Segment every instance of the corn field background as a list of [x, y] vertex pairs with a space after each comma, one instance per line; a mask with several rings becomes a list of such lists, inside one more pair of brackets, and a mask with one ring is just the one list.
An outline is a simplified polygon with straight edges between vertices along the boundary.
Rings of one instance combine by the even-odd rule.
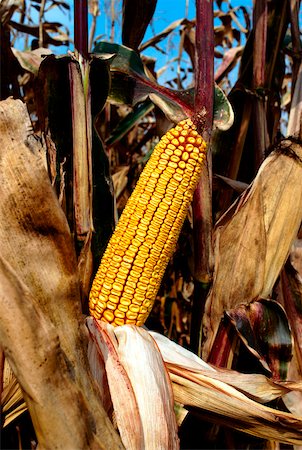
[[[232, 6], [231, 1], [180, 1], [185, 16], [171, 22], [164, 16], [164, 28], [154, 32], [161, 15], [156, 1], [126, 0], [121, 1], [1, 0], [0, 157], [0, 351], [1, 449], [75, 449], [79, 448], [174, 449], [302, 449], [302, 236], [302, 155], [301, 138], [302, 82], [301, 12], [299, 0], [254, 0], [251, 5]], [[114, 228], [157, 142], [171, 127], [190, 116], [208, 145], [207, 161], [153, 307], [143, 329], [118, 327], [113, 331], [89, 317], [88, 299], [92, 281]], [[161, 411], [155, 424], [141, 404]], [[158, 374], [158, 383], [148, 384], [151, 372]], [[56, 11], [63, 20], [50, 19]], [[136, 378], [129, 369], [135, 364]], [[164, 378], [166, 387], [158, 388]]]

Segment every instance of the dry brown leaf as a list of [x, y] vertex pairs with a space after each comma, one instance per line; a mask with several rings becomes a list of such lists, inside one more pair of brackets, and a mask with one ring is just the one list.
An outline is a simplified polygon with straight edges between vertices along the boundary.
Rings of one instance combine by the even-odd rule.
[[170, 376], [173, 383], [173, 388], [175, 400], [185, 406], [192, 406], [198, 409], [198, 414], [202, 417], [207, 420], [221, 425], [225, 425], [246, 433], [266, 439], [274, 439], [282, 442], [296, 444], [302, 444], [302, 418], [258, 404], [224, 383], [208, 378], [202, 386], [193, 381], [185, 379], [181, 376], [171, 373]]
[[262, 403], [267, 403], [286, 394], [292, 389], [301, 390], [301, 386], [275, 382], [260, 374], [248, 374], [240, 373], [234, 370], [224, 369], [210, 365], [193, 353], [170, 340], [166, 337], [158, 333], [150, 331], [149, 332], [156, 342], [161, 352], [163, 358], [170, 373], [176, 373], [180, 374], [185, 378], [193, 377], [196, 381], [199, 377], [206, 377], [223, 382], [237, 389], [256, 401]]
[[130, 166], [125, 166], [112, 175], [112, 178], [114, 189], [116, 199], [120, 198], [119, 197], [123, 192], [127, 185], [128, 181], [128, 177], [127, 177], [129, 170]]
[[[45, 435], [42, 439], [41, 447], [56, 448], [55, 440], [60, 438], [61, 424], [53, 434], [56, 422], [60, 417], [66, 434], [66, 419], [60, 416], [67, 408], [73, 421], [81, 409], [80, 417], [70, 427], [71, 448], [77, 446], [76, 439], [86, 439], [85, 447], [88, 439], [102, 447], [102, 442], [112, 443], [117, 449], [122, 445], [100, 403], [95, 384], [87, 369], [86, 338], [81, 319], [79, 282], [74, 248], [67, 221], [52, 187], [39, 152], [33, 147], [29, 147], [26, 138], [31, 126], [26, 107], [21, 101], [9, 99], [0, 103], [0, 193], [1, 199], [0, 230], [2, 267], [1, 300], [2, 304], [0, 320], [1, 340], [6, 356], [23, 390], [26, 394], [26, 399], [39, 435], [45, 429]], [[92, 420], [94, 424], [96, 434], [90, 434]], [[89, 412], [90, 422], [86, 421], [84, 411]], [[73, 434], [75, 423], [77, 428]]]
[[283, 141], [279, 149], [273, 152], [263, 163], [251, 187], [230, 209], [221, 219], [217, 225], [215, 233], [215, 265], [213, 286], [206, 303], [204, 322], [206, 340], [203, 351], [203, 359], [207, 359], [211, 347], [224, 311], [234, 308], [240, 303], [249, 302], [255, 299], [268, 297], [289, 253], [292, 243], [296, 236], [302, 219], [302, 166], [301, 161], [302, 149], [299, 145], [289, 141]]

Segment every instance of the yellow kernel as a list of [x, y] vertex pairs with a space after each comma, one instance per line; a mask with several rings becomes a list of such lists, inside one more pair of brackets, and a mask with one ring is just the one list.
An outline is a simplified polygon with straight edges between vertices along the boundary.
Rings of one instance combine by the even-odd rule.
[[112, 322], [114, 318], [114, 315], [112, 311], [106, 310], [105, 310], [103, 314], [104, 318], [109, 322]]
[[126, 290], [127, 286], [129, 289], [129, 287], [135, 289], [136, 285], [136, 283], [127, 279], [126, 283], [125, 292], [129, 292], [127, 291]]
[[182, 156], [182, 160], [185, 161], [187, 161], [189, 157], [189, 156], [188, 152], [183, 152]]
[[134, 295], [134, 299], [139, 300], [137, 301], [142, 302], [144, 299], [144, 295], [141, 294], [136, 292]]
[[133, 287], [134, 286], [129, 286], [128, 283], [128, 281], [124, 289], [124, 293], [130, 294], [133, 295], [135, 291], [134, 289], [136, 285], [135, 283], [131, 282], [130, 283], [135, 286]]
[[195, 137], [189, 136], [187, 139], [187, 140], [189, 143], [190, 144], [196, 144], [197, 143]]
[[174, 179], [179, 182], [182, 180], [182, 175], [176, 172], [173, 176]]
[[174, 136], [171, 134], [170, 130], [166, 132], [165, 137], [169, 139], [169, 141], [173, 139]]
[[136, 325], [136, 320], [134, 320], [126, 319], [126, 324], [132, 325]]
[[[128, 258], [133, 258], [135, 256], [136, 252], [132, 252], [134, 251], [128, 249], [125, 253], [125, 256]], [[127, 260], [126, 262], [128, 262]]]
[[169, 155], [165, 153], [164, 152], [161, 156], [161, 158], [160, 162], [164, 163], [164, 162], [169, 160]]
[[173, 152], [176, 148], [176, 146], [171, 143], [167, 145], [167, 149], [173, 150]]
[[112, 258], [113, 261], [116, 262], [121, 262], [122, 261], [122, 257], [118, 255], [114, 255]]
[[166, 167], [166, 165], [162, 164], [160, 164], [157, 166], [160, 171], [164, 171]]
[[115, 289], [116, 291], [120, 291], [119, 292], [123, 290], [123, 284], [118, 282], [114, 282], [112, 286], [114, 290]]
[[120, 301], [120, 304], [124, 306], [129, 306], [131, 304], [132, 296], [132, 295], [126, 293], [125, 295], [124, 293]]
[[108, 301], [106, 305], [107, 308], [111, 310], [115, 310], [117, 308], [117, 304], [112, 302]]
[[178, 137], [179, 135], [179, 130], [178, 132], [177, 128], [172, 128], [170, 131], [170, 132], [173, 136]]
[[176, 162], [176, 163], [181, 159], [179, 157], [174, 154], [175, 155], [172, 155], [170, 159], [171, 159], [172, 162]]
[[111, 291], [109, 290], [111, 289], [107, 289], [103, 287], [101, 292], [103, 293], [101, 294], [109, 295]]
[[135, 247], [139, 248], [140, 244], [140, 243], [135, 237], [132, 241], [132, 243]]
[[147, 289], [147, 285], [145, 283], [139, 282], [137, 283], [137, 287], [136, 291], [137, 293], [141, 293], [141, 291], [145, 291]]
[[142, 305], [140, 308], [140, 313], [144, 314], [147, 313], [148, 309], [144, 306]]
[[144, 261], [136, 260], [135, 259], [135, 263], [134, 265], [139, 268], [143, 268], [144, 266]]
[[120, 303], [117, 308], [118, 308], [118, 310], [124, 313], [128, 311], [128, 304], [127, 306], [123, 304]]
[[186, 171], [193, 172], [194, 170], [194, 166], [190, 165], [192, 164], [187, 163], [186, 167]]
[[140, 309], [141, 308], [137, 305], [130, 305], [129, 308], [130, 311], [134, 313], [138, 313]]
[[102, 314], [105, 308], [106, 307], [102, 307], [98, 304], [97, 306], [96, 304], [95, 311], [96, 311], [101, 314]]
[[[172, 175], [169, 176], [172, 176], [175, 172], [175, 168], [170, 166], [168, 168], [167, 166], [166, 172]], [[175, 164], [177, 163], [173, 163], [171, 164]], [[170, 164], [171, 163], [167, 164], [170, 165]]]
[[152, 302], [148, 299], [145, 299], [143, 302], [143, 306], [147, 307], [148, 308], [149, 308]]
[[115, 317], [122, 318], [126, 317], [125, 316], [125, 312], [122, 311], [118, 309], [117, 308], [114, 312]]
[[116, 273], [110, 272], [108, 272], [106, 276], [106, 278], [109, 278], [109, 281], [112, 282], [114, 281], [116, 277]]
[[101, 314], [97, 313], [99, 312], [94, 311], [93, 314], [93, 315], [96, 319], [100, 319], [101, 318]]
[[193, 160], [198, 160], [198, 156], [199, 157], [197, 153], [191, 153], [190, 158], [195, 159]]
[[178, 166], [177, 162], [171, 161], [169, 161], [168, 166], [168, 167], [172, 167], [172, 168], [176, 169]]
[[196, 166], [196, 164], [197, 164], [195, 159], [191, 158], [189, 158], [188, 161], [188, 163], [194, 166]]
[[127, 279], [128, 282], [128, 280], [132, 282], [137, 283], [137, 282], [139, 278], [139, 276], [134, 277], [130, 275], [129, 275]]
[[125, 324], [125, 323], [124, 319], [119, 318], [115, 318], [114, 321], [114, 322], [117, 326], [121, 326]]
[[119, 295], [110, 294], [108, 298], [112, 303], [119, 303]]
[[126, 314], [126, 317], [131, 320], [136, 320], [137, 314], [138, 313], [134, 313], [130, 311], [129, 310]]
[[182, 144], [186, 141], [185, 140], [184, 136], [179, 136], [179, 138], [178, 139], [180, 144]]
[[119, 282], [123, 284], [124, 284], [126, 279], [128, 275], [128, 273], [126, 274], [122, 273], [118, 273], [116, 276], [116, 277], [115, 281]]

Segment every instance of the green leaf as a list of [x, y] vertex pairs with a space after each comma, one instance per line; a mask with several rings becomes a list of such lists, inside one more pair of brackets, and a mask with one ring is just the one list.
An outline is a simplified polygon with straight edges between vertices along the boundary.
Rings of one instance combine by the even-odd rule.
[[[109, 95], [110, 100], [114, 102], [134, 105], [139, 102], [145, 101], [149, 97], [164, 113], [170, 121], [177, 123], [187, 117], [191, 117], [194, 113], [194, 89], [180, 90], [175, 90], [169, 89], [160, 85], [152, 78], [147, 75], [142, 61], [136, 52], [122, 45], [115, 44], [104, 42], [99, 42], [93, 51], [98, 55], [115, 54], [115, 58], [111, 59], [110, 65], [111, 75], [111, 87]], [[225, 95], [219, 87], [215, 85], [214, 112], [214, 126], [222, 130], [226, 130], [233, 124], [234, 116], [232, 108]]]
[[111, 64], [110, 67], [112, 71], [116, 70], [120, 72], [137, 74], [145, 76], [144, 66], [141, 60], [136, 52], [125, 46], [113, 43], [105, 42], [100, 42], [96, 44], [93, 53], [104, 55], [107, 54], [114, 54], [115, 58], [111, 60]]

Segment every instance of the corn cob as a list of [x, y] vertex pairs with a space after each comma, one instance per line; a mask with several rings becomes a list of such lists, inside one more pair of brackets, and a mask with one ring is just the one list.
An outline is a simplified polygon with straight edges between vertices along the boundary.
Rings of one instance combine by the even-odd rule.
[[205, 156], [206, 145], [190, 119], [186, 119], [165, 134], [155, 148], [139, 179], [135, 188], [126, 205], [107, 247], [92, 285], [89, 301], [90, 315], [115, 325], [131, 324], [142, 325], [150, 313], [166, 267], [172, 255], [198, 181]]

